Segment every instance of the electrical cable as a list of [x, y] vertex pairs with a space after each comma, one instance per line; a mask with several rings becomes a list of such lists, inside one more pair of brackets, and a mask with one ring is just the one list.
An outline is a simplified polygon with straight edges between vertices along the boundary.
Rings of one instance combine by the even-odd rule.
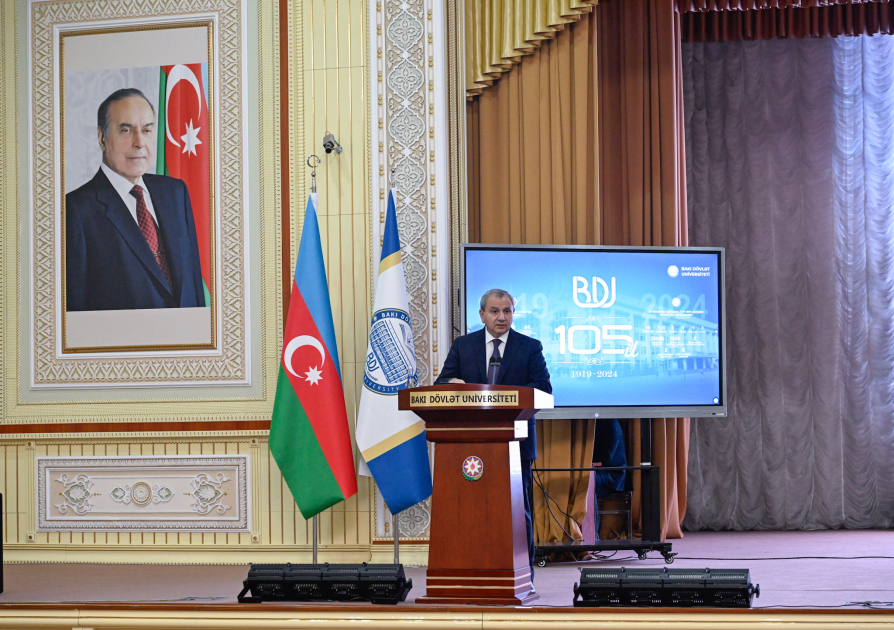
[[564, 511], [559, 507], [558, 503], [544, 488], [542, 480], [540, 476], [540, 472], [537, 468], [532, 465], [532, 470], [537, 473], [538, 485], [546, 496], [556, 504], [556, 508], [566, 517], [574, 521], [577, 526], [582, 530], [582, 524], [570, 514]]
[[556, 523], [565, 534], [567, 536], [572, 540], [576, 540], [561, 524], [553, 512], [550, 502], [551, 501], [556, 504], [556, 508], [566, 517], [571, 518], [568, 514], [563, 511], [558, 505], [557, 501], [546, 491], [538, 471], [537, 474], [537, 484], [546, 499], [546, 506], [551, 516]]
[[536, 473], [537, 483], [544, 495], [547, 499], [546, 504], [547, 509], [553, 519], [564, 533], [569, 538], [573, 541], [577, 541], [572, 534], [567, 531], [555, 516], [550, 505], [550, 499], [556, 504], [556, 509], [560, 511], [563, 515], [572, 520], [581, 528], [581, 526], [579, 522], [560, 508], [556, 500], [546, 491], [538, 470], [532, 467], [532, 471]]
[[[599, 553], [593, 554], [593, 552], [589, 552], [591, 555], [590, 559], [585, 561], [600, 561], [598, 562], [608, 561], [612, 560], [618, 552], [614, 550], [610, 555], [606, 555]], [[618, 560], [624, 560], [623, 559], [616, 559]]]

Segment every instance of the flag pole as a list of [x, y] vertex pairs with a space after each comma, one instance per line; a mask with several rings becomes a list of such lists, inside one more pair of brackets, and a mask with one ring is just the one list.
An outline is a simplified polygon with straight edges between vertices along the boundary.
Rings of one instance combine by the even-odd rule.
[[392, 526], [394, 534], [394, 564], [398, 565], [400, 564], [399, 553], [399, 530], [398, 515], [392, 515]]
[[[311, 192], [312, 194], [317, 192], [316, 179], [316, 175], [315, 168], [321, 164], [321, 159], [317, 156], [313, 154], [307, 157], [306, 163], [312, 170], [311, 179], [312, 177], [311, 186]], [[310, 162], [312, 158], [316, 160], [315, 164]]]
[[318, 515], [314, 515], [313, 520], [313, 541], [312, 564], [318, 564], [318, 531], [319, 527], [318, 520]]
[[[399, 550], [399, 543], [400, 535], [398, 517], [395, 513], [392, 516], [392, 526], [394, 538], [394, 565], [400, 565]], [[390, 171], [389, 182], [390, 188], [396, 191], [395, 183], [396, 167], [392, 167]], [[410, 375], [408, 370], [407, 388], [410, 388]]]
[[[306, 164], [312, 169], [311, 180], [311, 194], [317, 193], [316, 178], [316, 174], [315, 169], [321, 162], [320, 158], [313, 154], [307, 157]], [[314, 564], [318, 564], [318, 542], [319, 524], [318, 515], [313, 515], [313, 539], [312, 562]], [[312, 158], [316, 160], [315, 164], [311, 162]]]

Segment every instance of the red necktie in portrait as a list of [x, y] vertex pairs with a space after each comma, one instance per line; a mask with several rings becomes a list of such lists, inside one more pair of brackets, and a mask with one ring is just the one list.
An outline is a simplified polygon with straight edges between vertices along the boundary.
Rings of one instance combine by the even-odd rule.
[[165, 253], [162, 249], [159, 242], [156, 224], [148, 210], [143, 194], [143, 190], [139, 185], [135, 185], [129, 193], [136, 198], [137, 204], [137, 218], [140, 229], [146, 240], [170, 288], [173, 290], [169, 269]]

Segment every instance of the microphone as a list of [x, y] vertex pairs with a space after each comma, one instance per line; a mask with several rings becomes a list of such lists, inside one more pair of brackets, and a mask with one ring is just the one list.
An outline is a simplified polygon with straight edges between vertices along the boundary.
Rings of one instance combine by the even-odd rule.
[[487, 378], [488, 384], [492, 385], [495, 384], [499, 374], [501, 362], [501, 357], [496, 356], [492, 356], [489, 361], [487, 373]]

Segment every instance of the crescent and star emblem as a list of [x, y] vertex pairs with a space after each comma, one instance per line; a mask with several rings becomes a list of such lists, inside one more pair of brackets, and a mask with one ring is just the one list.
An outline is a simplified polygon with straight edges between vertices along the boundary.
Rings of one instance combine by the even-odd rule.
[[[202, 90], [196, 75], [188, 66], [180, 64], [173, 67], [168, 76], [166, 87], [166, 96], [165, 101], [166, 111], [169, 111], [169, 104], [170, 96], [174, 88], [181, 80], [185, 80], [194, 87], [198, 101], [198, 110], [197, 117], [201, 116], [202, 102]], [[202, 129], [193, 127], [193, 120], [191, 119], [185, 126], [186, 134], [180, 137], [183, 142], [183, 153], [197, 154], [195, 147], [202, 143], [198, 138], [198, 134]], [[172, 136], [169, 125], [170, 116], [166, 116], [165, 124], [167, 140], [179, 148], [181, 144]]]
[[305, 335], [301, 335], [294, 338], [287, 344], [283, 354], [283, 362], [287, 370], [297, 378], [302, 378], [294, 369], [292, 365], [292, 358], [294, 353], [302, 346], [311, 346], [315, 348], [319, 351], [321, 358], [321, 363], [319, 367], [310, 367], [308, 372], [305, 372], [306, 380], [312, 385], [316, 385], [322, 378], [321, 372], [322, 368], [325, 363], [325, 350], [321, 342], [317, 339], [311, 336]]

